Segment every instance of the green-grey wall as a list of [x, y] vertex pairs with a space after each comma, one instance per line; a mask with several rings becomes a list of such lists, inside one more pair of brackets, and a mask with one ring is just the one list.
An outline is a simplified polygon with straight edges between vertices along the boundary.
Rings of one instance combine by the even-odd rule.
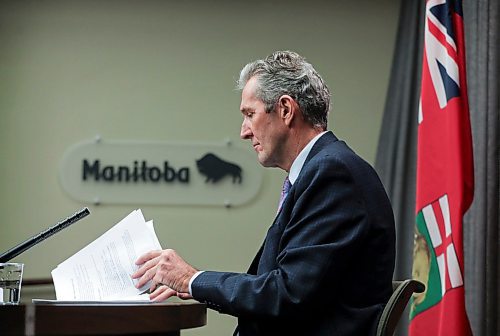
[[[25, 263], [25, 278], [50, 277], [50, 271], [59, 263], [97, 237], [134, 209], [141, 207], [147, 219], [154, 219], [157, 233], [163, 246], [175, 249], [196, 267], [203, 269], [245, 271], [272, 221], [284, 172], [274, 169], [265, 170], [263, 185], [256, 199], [247, 205], [229, 209], [216, 207], [82, 204], [70, 199], [58, 183], [58, 167], [63, 154], [72, 144], [101, 135], [104, 139], [172, 141], [222, 141], [227, 138], [238, 142], [241, 119], [239, 111], [239, 93], [233, 89], [238, 72], [245, 63], [280, 49], [291, 49], [303, 54], [325, 78], [333, 93], [333, 110], [329, 121], [331, 129], [370, 162], [374, 161], [391, 64], [399, 7], [398, 0], [369, 1], [197, 1], [0, 1], [0, 251], [6, 250], [85, 206], [91, 209], [92, 215], [14, 259]], [[229, 335], [237, 322], [232, 317], [209, 312], [207, 326], [183, 332], [184, 335]], [[25, 295], [42, 295], [27, 290]]]

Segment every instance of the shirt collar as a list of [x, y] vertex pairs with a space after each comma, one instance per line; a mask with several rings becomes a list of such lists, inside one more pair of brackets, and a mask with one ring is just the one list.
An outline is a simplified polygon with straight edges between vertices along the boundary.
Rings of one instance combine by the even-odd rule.
[[310, 152], [312, 148], [319, 138], [324, 134], [328, 132], [329, 131], [324, 131], [313, 138], [302, 150], [293, 162], [289, 172], [288, 178], [289, 178], [291, 184], [293, 185], [298, 177], [306, 159]]

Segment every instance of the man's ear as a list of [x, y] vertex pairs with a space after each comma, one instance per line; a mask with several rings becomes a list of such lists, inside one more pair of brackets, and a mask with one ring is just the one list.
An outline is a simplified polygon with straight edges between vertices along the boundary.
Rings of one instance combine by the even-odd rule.
[[297, 118], [297, 115], [299, 108], [297, 103], [291, 96], [287, 95], [282, 95], [278, 100], [278, 109], [279, 115], [284, 121], [287, 126], [290, 126], [295, 118]]

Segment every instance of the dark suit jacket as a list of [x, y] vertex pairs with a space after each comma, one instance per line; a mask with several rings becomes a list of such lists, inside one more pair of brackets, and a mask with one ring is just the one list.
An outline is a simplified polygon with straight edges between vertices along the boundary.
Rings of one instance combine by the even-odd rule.
[[208, 307], [238, 317], [239, 336], [256, 335], [371, 335], [375, 333], [376, 325], [382, 310], [392, 292], [391, 284], [395, 260], [395, 231], [393, 214], [389, 200], [375, 170], [329, 131], [319, 139], [313, 147], [272, 226], [268, 230], [264, 243], [252, 263], [247, 274], [209, 271], [200, 274], [192, 283], [193, 298], [206, 303]]

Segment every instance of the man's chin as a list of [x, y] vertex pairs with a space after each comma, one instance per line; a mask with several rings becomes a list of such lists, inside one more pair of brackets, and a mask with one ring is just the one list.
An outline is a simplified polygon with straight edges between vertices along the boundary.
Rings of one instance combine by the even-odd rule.
[[269, 168], [273, 168], [278, 166], [273, 162], [274, 161], [269, 160], [269, 158], [258, 155], [258, 160], [260, 164], [264, 167]]

